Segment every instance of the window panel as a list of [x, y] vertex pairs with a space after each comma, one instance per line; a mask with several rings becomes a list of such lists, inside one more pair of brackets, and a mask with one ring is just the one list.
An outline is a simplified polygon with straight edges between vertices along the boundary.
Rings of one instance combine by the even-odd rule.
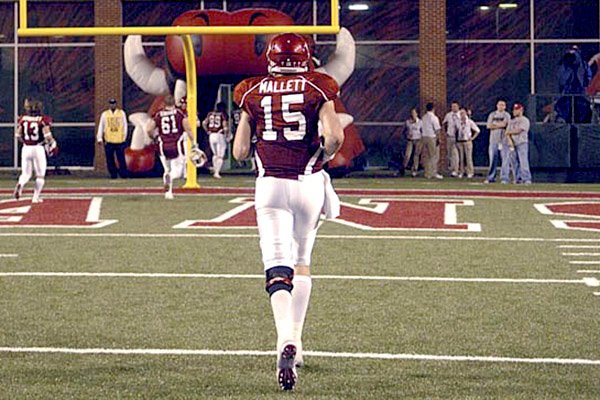
[[0, 97], [0, 122], [13, 122], [14, 118], [14, 50], [11, 48], [0, 48], [0, 86], [2, 93]]
[[[515, 102], [526, 103], [529, 97], [530, 83], [529, 46], [525, 44], [449, 44], [447, 48], [448, 92], [448, 101], [456, 100], [473, 109], [475, 121], [486, 121], [488, 113], [495, 109], [496, 102], [499, 97], [505, 98], [510, 105]], [[446, 110], [438, 110], [440, 114]]]
[[40, 48], [19, 48], [19, 92], [21, 100], [28, 96], [41, 100], [44, 104], [45, 113], [52, 116], [55, 121], [66, 122], [94, 122], [94, 59], [93, 48], [83, 47], [63, 48], [44, 47]]
[[170, 26], [175, 18], [186, 11], [200, 9], [200, 1], [186, 1], [123, 1], [123, 26]]
[[60, 149], [58, 156], [49, 158], [48, 166], [49, 170], [56, 166], [86, 166], [90, 167], [94, 165], [95, 144], [94, 127], [53, 127], [53, 133], [59, 145]]
[[[92, 27], [95, 25], [94, 16], [94, 5], [93, 1], [78, 2], [58, 2], [28, 2], [28, 23], [29, 27]], [[93, 42], [93, 37], [85, 36], [62, 37], [28, 37], [20, 38], [20, 42], [31, 43], [68, 42]]]
[[[357, 54], [355, 71], [341, 89], [341, 97], [349, 111], [354, 117], [355, 121], [401, 121], [407, 118], [410, 108], [416, 106], [418, 102], [418, 86], [419, 82], [418, 59], [418, 45], [387, 45], [381, 46], [359, 45], [356, 50]], [[317, 55], [325, 62], [333, 50], [333, 46], [317, 46]]]
[[14, 41], [14, 5], [11, 3], [0, 3], [0, 43], [9, 43]]
[[12, 167], [14, 164], [14, 136], [15, 132], [14, 128], [10, 127], [0, 127], [0, 167]]
[[586, 38], [597, 39], [599, 36], [599, 8], [598, 1], [566, 0], [535, 0], [535, 30], [536, 38], [554, 38], [558, 39], [579, 38]]
[[[350, 5], [356, 3], [355, 1], [341, 0], [340, 19], [341, 25], [347, 28], [354, 36], [356, 40], [417, 40], [419, 31], [419, 1], [394, 0], [375, 0], [361, 3], [368, 3], [370, 9], [363, 11], [354, 11], [349, 9]], [[318, 0], [318, 22], [322, 25], [330, 23], [330, 7], [328, 1]], [[319, 40], [333, 40], [333, 36], [319, 36]]]
[[447, 0], [447, 23], [448, 39], [528, 39], [530, 32], [529, 27], [530, 17], [529, 0], [512, 0], [503, 3], [517, 4], [515, 8], [500, 8], [498, 2], [490, 2], [485, 10], [480, 7], [485, 4], [478, 1]]

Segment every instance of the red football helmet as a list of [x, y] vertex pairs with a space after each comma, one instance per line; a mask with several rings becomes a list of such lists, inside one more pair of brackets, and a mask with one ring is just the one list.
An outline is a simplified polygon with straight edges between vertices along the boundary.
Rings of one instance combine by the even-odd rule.
[[266, 56], [269, 63], [268, 69], [270, 73], [276, 73], [289, 74], [307, 72], [311, 56], [308, 44], [305, 38], [300, 35], [293, 33], [286, 33], [275, 36], [270, 42], [267, 51]]

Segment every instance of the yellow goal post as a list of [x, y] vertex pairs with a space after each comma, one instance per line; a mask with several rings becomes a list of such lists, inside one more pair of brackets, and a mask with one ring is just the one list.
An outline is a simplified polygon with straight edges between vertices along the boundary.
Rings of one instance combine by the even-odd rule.
[[[336, 34], [340, 31], [339, 20], [339, 0], [330, 0], [331, 16], [330, 25], [302, 25], [280, 26], [141, 26], [119, 27], [29, 27], [27, 15], [27, 0], [19, 0], [19, 26], [17, 30], [18, 36], [25, 37], [74, 36], [114, 36], [137, 35], [180, 35], [183, 41], [186, 72], [187, 99], [188, 115], [194, 142], [197, 142], [197, 86], [195, 56], [191, 35], [241, 35], [274, 34], [289, 32], [301, 34]], [[187, 166], [187, 176], [184, 188], [199, 188], [196, 167], [188, 159]]]

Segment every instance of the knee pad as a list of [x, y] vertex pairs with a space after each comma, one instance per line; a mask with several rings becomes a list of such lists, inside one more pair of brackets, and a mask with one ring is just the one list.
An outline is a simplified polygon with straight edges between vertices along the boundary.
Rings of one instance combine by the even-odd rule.
[[284, 266], [276, 266], [269, 269], [265, 271], [266, 275], [266, 283], [265, 288], [270, 297], [276, 292], [280, 290], [285, 290], [291, 293], [293, 286], [292, 282], [294, 275], [294, 271], [292, 268]]

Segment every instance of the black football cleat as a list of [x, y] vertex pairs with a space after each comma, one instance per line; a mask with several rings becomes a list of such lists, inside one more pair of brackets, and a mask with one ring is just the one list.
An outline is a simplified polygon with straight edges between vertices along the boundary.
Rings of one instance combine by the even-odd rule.
[[294, 344], [289, 343], [285, 345], [279, 356], [277, 372], [278, 382], [281, 390], [286, 391], [293, 390], [297, 382], [297, 376], [295, 367], [296, 347]]
[[18, 200], [20, 199], [21, 195], [21, 186], [22, 185], [18, 184], [16, 186], [13, 194], [15, 199]]

